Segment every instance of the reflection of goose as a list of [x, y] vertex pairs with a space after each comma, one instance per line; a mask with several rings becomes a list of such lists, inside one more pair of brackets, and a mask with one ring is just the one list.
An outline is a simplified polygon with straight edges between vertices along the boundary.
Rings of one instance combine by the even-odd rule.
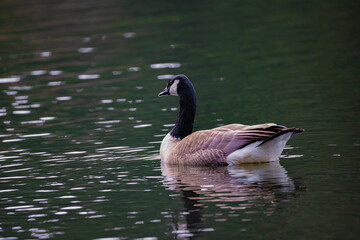
[[[164, 177], [164, 183], [169, 189], [176, 190], [180, 189], [185, 190], [191, 190], [203, 195], [200, 199], [207, 201], [224, 201], [229, 196], [232, 201], [244, 201], [256, 198], [265, 198], [272, 201], [277, 200], [275, 196], [278, 193], [285, 192], [291, 195], [295, 190], [294, 182], [287, 176], [287, 171], [277, 162], [260, 164], [250, 164], [235, 166], [208, 167], [196, 166], [173, 165], [161, 164], [162, 173]], [[222, 195], [223, 192], [227, 194]], [[241, 198], [236, 198], [238, 196]]]
[[192, 133], [193, 125], [196, 109], [196, 94], [193, 86], [189, 79], [183, 75], [178, 75], [169, 81], [163, 92], [159, 93], [159, 96], [168, 95], [172, 95], [179, 96], [180, 102], [180, 112], [176, 123], [173, 129], [166, 135], [161, 144], [160, 153], [162, 161], [173, 164], [192, 165], [201, 165], [226, 163], [231, 164], [263, 162], [274, 161], [278, 159], [287, 141], [294, 135], [304, 130], [297, 128], [289, 128], [271, 123], [250, 126], [239, 124], [232, 124], [208, 130], [200, 131]]
[[[203, 229], [207, 229], [204, 223], [205, 214], [203, 214], [204, 209], [214, 204], [221, 209], [217, 211], [212, 209], [210, 218], [212, 219], [218, 215], [221, 221], [225, 221], [229, 215], [243, 216], [244, 220], [250, 218], [248, 210], [252, 209], [256, 210], [259, 206], [263, 206], [262, 210], [264, 214], [270, 215], [275, 209], [276, 204], [281, 201], [287, 201], [295, 197], [297, 188], [292, 180], [288, 177], [287, 172], [278, 162], [270, 162], [272, 163], [254, 164], [250, 164], [235, 166], [220, 166], [216, 167], [176, 165], [162, 164], [161, 168], [164, 178], [163, 183], [165, 187], [173, 191], [180, 192], [186, 214], [185, 216], [180, 215], [173, 220], [173, 233], [177, 233], [179, 240], [183, 233], [191, 233], [197, 235], [202, 235]], [[223, 215], [223, 211], [230, 212]]]

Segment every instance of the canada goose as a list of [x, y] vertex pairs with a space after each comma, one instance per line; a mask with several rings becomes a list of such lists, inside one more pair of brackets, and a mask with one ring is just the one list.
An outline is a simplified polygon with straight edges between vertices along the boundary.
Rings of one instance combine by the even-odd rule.
[[305, 131], [299, 128], [290, 128], [272, 123], [268, 123], [256, 125], [231, 124], [207, 130], [199, 131], [192, 133], [194, 120], [196, 109], [196, 92], [190, 80], [184, 75], [177, 75], [168, 81], [164, 91], [160, 92], [158, 96], [171, 95], [178, 96], [180, 104], [180, 111], [175, 125], [162, 141], [160, 149], [160, 155], [161, 159], [164, 163], [181, 165], [209, 165], [228, 164], [232, 165], [244, 163], [248, 163], [269, 162], [278, 160], [287, 141], [294, 135]]

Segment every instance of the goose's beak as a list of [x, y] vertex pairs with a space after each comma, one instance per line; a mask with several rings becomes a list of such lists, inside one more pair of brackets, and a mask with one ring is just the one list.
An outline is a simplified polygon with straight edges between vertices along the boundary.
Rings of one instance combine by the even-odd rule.
[[164, 91], [163, 91], [158, 94], [159, 98], [161, 96], [167, 95], [170, 95], [170, 93], [167, 87], [166, 89], [165, 87]]

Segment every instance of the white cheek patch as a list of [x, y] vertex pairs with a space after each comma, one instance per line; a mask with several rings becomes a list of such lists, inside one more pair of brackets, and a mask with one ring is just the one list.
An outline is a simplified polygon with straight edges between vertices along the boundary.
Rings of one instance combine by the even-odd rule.
[[173, 84], [171, 86], [169, 91], [170, 93], [170, 95], [178, 96], [177, 89], [177, 85], [178, 87], [179, 80], [175, 80]]

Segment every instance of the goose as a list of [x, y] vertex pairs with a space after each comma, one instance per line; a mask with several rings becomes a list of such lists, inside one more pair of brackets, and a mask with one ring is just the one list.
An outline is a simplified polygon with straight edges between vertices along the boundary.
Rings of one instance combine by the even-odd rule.
[[245, 163], [257, 163], [278, 161], [287, 141], [293, 136], [304, 131], [302, 128], [290, 128], [272, 123], [259, 124], [255, 125], [231, 124], [211, 129], [193, 132], [193, 126], [196, 110], [196, 93], [192, 83], [187, 76], [181, 74], [175, 76], [169, 80], [164, 90], [157, 95], [160, 96], [171, 95], [179, 97], [180, 108], [177, 120], [171, 131], [163, 138], [160, 148], [160, 157], [162, 162], [166, 164], [179, 165], [237, 165]]

